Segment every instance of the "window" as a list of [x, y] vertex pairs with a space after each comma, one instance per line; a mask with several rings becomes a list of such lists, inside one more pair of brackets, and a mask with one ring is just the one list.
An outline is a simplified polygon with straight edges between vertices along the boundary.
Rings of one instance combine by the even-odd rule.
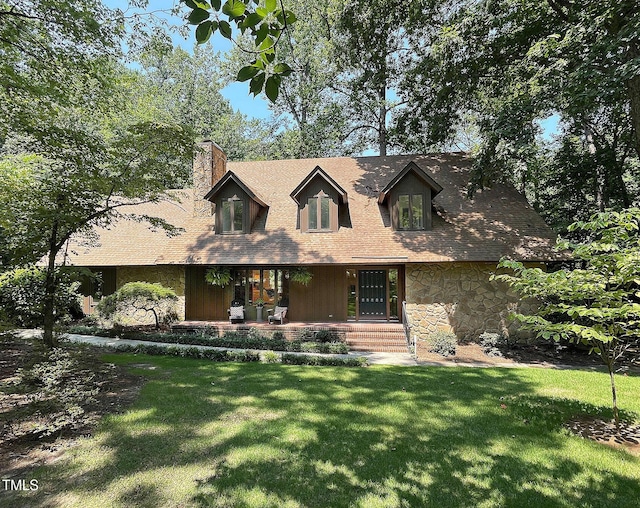
[[223, 233], [239, 233], [243, 232], [243, 207], [244, 203], [236, 195], [231, 198], [227, 199], [222, 202], [222, 229]]
[[424, 229], [424, 219], [423, 194], [404, 194], [398, 196], [398, 229], [405, 230], [420, 230]]
[[331, 230], [330, 217], [330, 210], [331, 198], [321, 193], [319, 195], [311, 197], [307, 200], [308, 210], [308, 230]]

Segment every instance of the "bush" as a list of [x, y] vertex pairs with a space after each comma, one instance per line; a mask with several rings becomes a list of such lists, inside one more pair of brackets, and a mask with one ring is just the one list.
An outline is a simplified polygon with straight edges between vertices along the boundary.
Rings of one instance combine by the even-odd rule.
[[445, 331], [437, 331], [429, 336], [426, 342], [427, 342], [428, 351], [438, 354], [445, 357], [455, 355], [457, 347], [457, 338], [454, 333]]
[[197, 334], [149, 333], [137, 331], [129, 331], [115, 328], [107, 329], [96, 327], [74, 326], [67, 329], [68, 333], [106, 337], [119, 337], [124, 339], [141, 340], [163, 343], [173, 343], [212, 346], [226, 348], [283, 351], [334, 354], [348, 354], [349, 346], [344, 342], [333, 342], [327, 343], [290, 341], [286, 340], [281, 332], [275, 332], [271, 338], [266, 338], [253, 328], [247, 332], [239, 331], [228, 331], [222, 337]]
[[491, 357], [503, 357], [502, 353], [499, 348], [500, 346], [504, 344], [504, 339], [502, 335], [498, 333], [484, 332], [479, 337], [480, 344], [485, 354]]
[[241, 362], [256, 362], [260, 361], [260, 354], [254, 351], [205, 350], [195, 347], [186, 348], [149, 345], [132, 345], [124, 344], [118, 346], [116, 349], [121, 352], [129, 352], [139, 354], [157, 355], [174, 356], [186, 358], [204, 359], [222, 362], [228, 361]]
[[338, 342], [340, 339], [338, 333], [334, 331], [326, 330], [321, 330], [316, 333], [315, 334], [314, 338], [316, 342], [326, 343], [333, 342]]
[[265, 351], [262, 356], [263, 361], [266, 363], [277, 363], [280, 361], [280, 357], [276, 352], [269, 350], [270, 351]]
[[132, 309], [139, 311], [151, 312], [154, 318], [156, 328], [160, 327], [160, 321], [168, 323], [177, 320], [176, 302], [178, 298], [173, 289], [163, 287], [160, 283], [131, 282], [124, 285], [114, 293], [101, 299], [96, 309], [101, 317], [117, 322]]
[[[29, 267], [27, 268], [19, 268], [6, 272], [0, 276], [0, 308], [3, 314], [2, 318], [18, 326], [30, 328], [42, 326], [43, 322], [45, 271], [37, 267]], [[60, 272], [56, 275], [60, 280], [56, 294], [54, 306], [55, 315], [57, 320], [63, 320], [74, 314], [77, 315], [81, 314], [81, 300], [77, 292], [80, 286], [79, 282], [73, 280], [72, 274], [65, 272]]]
[[44, 412], [48, 417], [43, 419], [35, 431], [41, 436], [47, 436], [68, 428], [75, 428], [83, 425], [85, 411], [83, 406], [95, 402], [95, 396], [99, 391], [94, 380], [94, 375], [87, 371], [79, 370], [77, 361], [71, 357], [70, 353], [60, 348], [55, 348], [48, 352], [47, 358], [29, 368], [18, 369], [18, 387], [30, 393], [31, 400], [36, 406], [47, 408]]
[[306, 355], [297, 355], [284, 353], [281, 358], [282, 364], [297, 365], [326, 366], [362, 367], [368, 365], [368, 360], [364, 357], [352, 357], [348, 358], [338, 357], [329, 357]]

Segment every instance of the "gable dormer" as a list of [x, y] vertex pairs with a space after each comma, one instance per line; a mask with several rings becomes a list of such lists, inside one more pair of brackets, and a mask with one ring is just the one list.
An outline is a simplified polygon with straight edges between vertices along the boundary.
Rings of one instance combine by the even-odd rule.
[[380, 193], [378, 200], [379, 204], [387, 206], [391, 217], [391, 225], [394, 230], [402, 231], [415, 230], [430, 230], [432, 223], [431, 200], [444, 189], [430, 176], [412, 161], [399, 173], [394, 177]]
[[231, 171], [227, 171], [224, 175], [203, 198], [214, 203], [215, 227], [216, 234], [249, 234], [255, 221], [261, 211], [268, 209], [268, 205], [248, 186], [236, 175]]
[[319, 166], [316, 166], [294, 190], [290, 195], [298, 206], [298, 214], [299, 228], [301, 232], [337, 232], [339, 228], [341, 215], [347, 215], [347, 194], [345, 190]]

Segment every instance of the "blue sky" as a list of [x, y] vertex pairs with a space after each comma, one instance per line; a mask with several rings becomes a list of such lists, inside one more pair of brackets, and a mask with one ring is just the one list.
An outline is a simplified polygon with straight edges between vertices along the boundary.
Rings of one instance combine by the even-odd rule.
[[[222, 91], [222, 95], [230, 101], [232, 107], [251, 118], [267, 118], [270, 114], [268, 107], [268, 101], [261, 95], [255, 98], [249, 94], [249, 88], [248, 83], [240, 83], [234, 82], [225, 87]], [[104, 4], [111, 8], [118, 8], [128, 13], [137, 13], [150, 12], [166, 20], [168, 24], [178, 27], [188, 25], [181, 17], [163, 13], [162, 10], [169, 10], [171, 5], [179, 5], [178, 0], [150, 0], [147, 9], [128, 9], [128, 0], [104, 0]], [[180, 46], [187, 51], [191, 51], [195, 44], [194, 28], [189, 25], [189, 33], [186, 39], [178, 33], [172, 33], [173, 44]], [[206, 45], [213, 51], [228, 51], [231, 47], [231, 42], [217, 32]]]

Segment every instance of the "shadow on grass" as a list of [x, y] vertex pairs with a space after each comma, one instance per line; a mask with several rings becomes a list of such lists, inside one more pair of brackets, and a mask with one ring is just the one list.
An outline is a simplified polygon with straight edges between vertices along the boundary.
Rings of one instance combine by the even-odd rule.
[[[42, 470], [43, 481], [54, 489], [46, 495], [31, 495], [33, 505], [46, 506], [59, 492], [72, 492], [81, 500], [110, 495], [111, 505], [132, 506], [191, 505], [200, 506], [470, 506], [488, 505], [608, 506], [614, 498], [618, 507], [637, 504], [638, 474], [622, 473], [611, 467], [624, 453], [568, 439], [561, 424], [577, 412], [606, 413], [604, 409], [568, 400], [536, 396], [534, 389], [515, 369], [387, 368], [357, 369], [319, 368], [256, 364], [213, 364], [186, 360], [153, 358], [148, 360], [172, 371], [170, 377], [157, 376], [145, 387], [139, 402], [124, 415], [105, 418], [94, 439], [105, 456], [95, 462], [76, 460]], [[640, 462], [630, 456], [623, 457], [639, 468]], [[183, 483], [168, 492], [167, 482]], [[129, 484], [117, 486], [128, 478]]]

